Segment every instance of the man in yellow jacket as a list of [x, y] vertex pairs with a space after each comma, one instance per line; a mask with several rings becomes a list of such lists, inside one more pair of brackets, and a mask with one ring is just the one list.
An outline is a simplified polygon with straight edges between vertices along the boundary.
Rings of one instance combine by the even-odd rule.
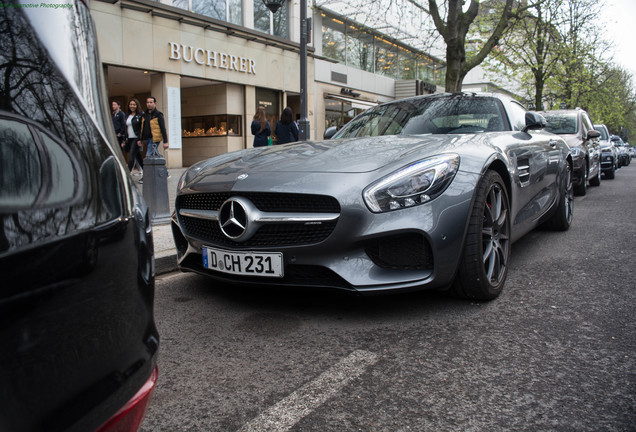
[[166, 149], [169, 147], [167, 133], [166, 133], [164, 117], [162, 113], [156, 109], [156, 98], [152, 96], [147, 98], [146, 104], [147, 110], [142, 114], [141, 137], [141, 141], [147, 141], [147, 152], [146, 157], [159, 156], [158, 150], [158, 146], [163, 140], [163, 148]]
[[[160, 157], [158, 150], [159, 145], [163, 140], [163, 146], [164, 150], [169, 147], [167, 133], [165, 127], [165, 122], [163, 114], [156, 109], [156, 98], [152, 96], [147, 98], [146, 104], [147, 110], [142, 114], [141, 133], [141, 142], [147, 141], [147, 149], [146, 158]], [[141, 178], [138, 183], [143, 183], [143, 178]], [[168, 172], [166, 168], [166, 177], [169, 177]]]

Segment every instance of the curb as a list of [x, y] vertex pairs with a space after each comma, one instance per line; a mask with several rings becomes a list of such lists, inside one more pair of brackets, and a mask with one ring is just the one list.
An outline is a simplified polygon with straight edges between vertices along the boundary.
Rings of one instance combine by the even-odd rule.
[[174, 254], [170, 254], [159, 257], [155, 257], [155, 276], [163, 275], [164, 274], [173, 272], [178, 271], [177, 258], [176, 253]]

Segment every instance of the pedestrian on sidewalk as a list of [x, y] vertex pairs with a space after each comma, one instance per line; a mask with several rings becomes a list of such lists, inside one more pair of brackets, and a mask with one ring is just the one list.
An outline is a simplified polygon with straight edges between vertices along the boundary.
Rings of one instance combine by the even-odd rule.
[[132, 174], [136, 162], [142, 172], [143, 172], [143, 158], [142, 154], [143, 148], [143, 143], [141, 140], [141, 133], [142, 113], [140, 103], [136, 98], [132, 98], [128, 104], [128, 116], [126, 120], [127, 130], [127, 139], [126, 148], [128, 148], [129, 154], [128, 168]]
[[119, 101], [116, 100], [111, 103], [112, 111], [112, 120], [115, 131], [117, 138], [118, 144], [120, 145], [122, 152], [125, 151], [126, 131], [126, 117], [123, 111], [121, 111], [120, 106], [121, 105]]
[[[141, 133], [141, 141], [147, 143], [147, 149], [146, 158], [161, 157], [158, 151], [159, 144], [163, 141], [163, 146], [164, 150], [169, 148], [168, 140], [163, 113], [156, 109], [156, 98], [152, 96], [147, 98], [146, 105], [146, 111], [142, 114]], [[166, 167], [166, 176], [168, 179], [169, 175]], [[143, 183], [143, 178], [138, 182]]]
[[271, 127], [267, 119], [265, 107], [259, 106], [254, 116], [253, 120], [251, 124], [251, 131], [254, 136], [253, 147], [268, 146], [268, 139], [271, 135]]
[[274, 133], [277, 138], [277, 144], [283, 144], [298, 141], [298, 137], [299, 133], [298, 128], [294, 120], [293, 116], [293, 112], [290, 107], [286, 107], [283, 111], [281, 115], [281, 119], [277, 122]]

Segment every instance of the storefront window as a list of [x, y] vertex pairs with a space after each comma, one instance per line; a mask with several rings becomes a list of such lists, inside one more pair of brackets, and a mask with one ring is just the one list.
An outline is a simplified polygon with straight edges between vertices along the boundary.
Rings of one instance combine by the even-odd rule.
[[[439, 79], [439, 72], [434, 68], [439, 68], [440, 64], [423, 53], [396, 42], [392, 42], [386, 37], [370, 29], [366, 29], [358, 24], [322, 12], [322, 55], [326, 57], [355, 68], [397, 79], [420, 79], [436, 83]], [[426, 59], [425, 63], [420, 59]]]
[[325, 101], [325, 130], [330, 127], [336, 126], [338, 129], [345, 125], [354, 117], [364, 111], [364, 109], [354, 108], [351, 103], [345, 101], [328, 98]]
[[370, 72], [374, 72], [373, 49], [373, 38], [370, 34], [358, 30], [351, 25], [347, 33], [347, 64], [356, 68]]
[[256, 98], [255, 109], [259, 106], [265, 107], [267, 115], [268, 120], [273, 131], [279, 118], [278, 117], [280, 111], [279, 98], [279, 92], [271, 90], [262, 88], [256, 88]]
[[227, 20], [231, 23], [239, 25], [243, 25], [243, 13], [242, 0], [227, 0], [228, 10], [229, 19]]
[[172, 4], [173, 6], [212, 18], [229, 22], [235, 24], [242, 25], [242, 0], [172, 0]]
[[182, 137], [186, 138], [195, 137], [231, 136], [241, 136], [241, 115], [209, 115], [205, 116], [188, 117], [182, 118]]
[[285, 38], [289, 38], [288, 22], [289, 20], [289, 5], [286, 1], [281, 8], [274, 14], [266, 7], [262, 0], [254, 0], [254, 28], [263, 32]]
[[324, 25], [322, 31], [323, 35], [322, 36], [323, 54], [324, 56], [338, 61], [342, 63], [346, 63], [346, 44], [345, 27], [343, 22], [334, 18], [335, 19], [324, 18]]
[[192, 12], [220, 20], [226, 21], [226, 7], [225, 0], [191, 0], [192, 6]]
[[397, 47], [393, 44], [379, 37], [375, 37], [375, 73], [390, 77], [397, 77], [398, 63], [398, 56]]
[[427, 57], [422, 56], [417, 59], [417, 78], [423, 81], [436, 84], [437, 85], [444, 85], [443, 78], [445, 75], [445, 68], [436, 63], [434, 63], [431, 59]]
[[399, 65], [398, 69], [399, 75], [399, 79], [405, 80], [412, 79], [416, 79], [417, 75], [416, 55], [406, 49], [400, 48], [399, 53]]

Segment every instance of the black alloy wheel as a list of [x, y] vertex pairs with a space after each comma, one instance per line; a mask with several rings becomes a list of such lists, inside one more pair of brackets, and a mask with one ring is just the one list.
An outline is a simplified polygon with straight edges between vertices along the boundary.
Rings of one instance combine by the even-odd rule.
[[459, 272], [454, 285], [454, 293], [461, 297], [482, 300], [490, 300], [498, 297], [503, 288], [507, 274], [511, 250], [511, 238], [510, 205], [507, 190], [501, 177], [496, 171], [488, 171], [479, 184], [471, 215]]
[[587, 187], [589, 167], [586, 163], [582, 170], [582, 172], [579, 178], [582, 178], [582, 182], [574, 187], [574, 195], [581, 196], [585, 196], [587, 191]]
[[552, 217], [545, 222], [545, 226], [549, 229], [560, 231], [564, 231], [569, 229], [573, 219], [574, 195], [572, 181], [572, 177], [570, 165], [566, 162], [564, 167], [563, 180], [561, 186], [561, 191], [557, 208]]

